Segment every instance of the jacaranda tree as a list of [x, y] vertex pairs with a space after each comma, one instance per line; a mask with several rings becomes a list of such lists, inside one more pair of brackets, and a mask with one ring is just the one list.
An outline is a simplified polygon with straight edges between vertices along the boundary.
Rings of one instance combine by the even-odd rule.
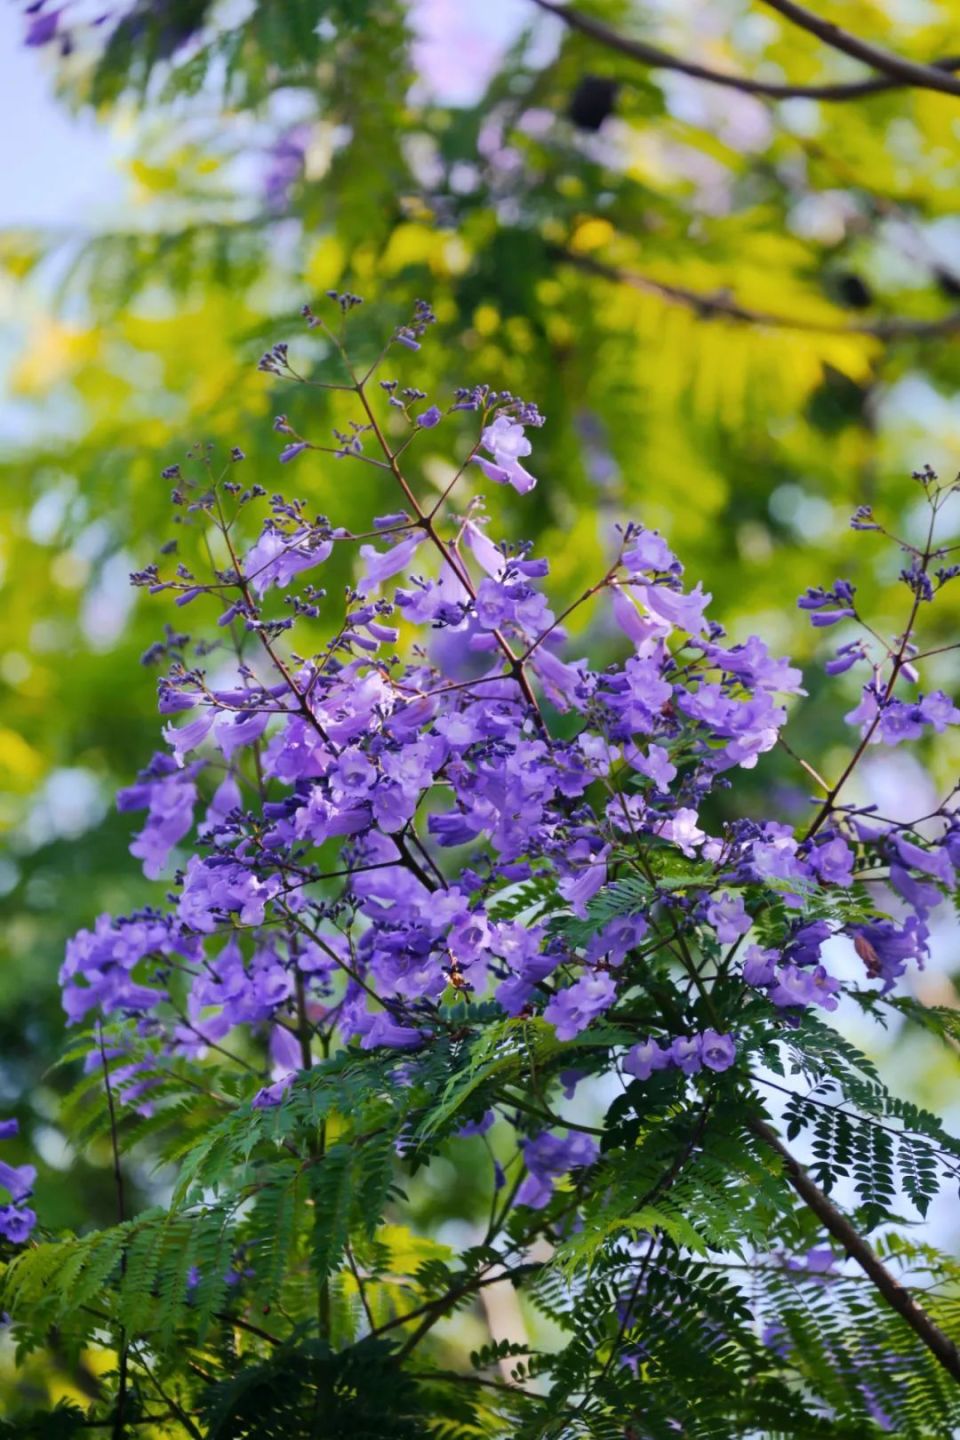
[[[756, 635], [732, 645], [663, 537], [634, 518], [611, 530], [606, 567], [586, 592], [548, 604], [550, 557], [491, 536], [483, 511], [484, 482], [527, 494], [536, 484], [537, 406], [487, 386], [429, 395], [417, 386], [417, 354], [434, 318], [426, 302], [378, 344], [352, 293], [306, 309], [303, 346], [278, 343], [260, 362], [267, 375], [313, 389], [336, 423], [312, 434], [279, 415], [280, 461], [329, 497], [329, 516], [246, 475], [241, 448], [220, 456], [202, 443], [170, 468], [175, 536], [133, 581], [177, 607], [144, 663], [158, 667], [164, 745], [117, 803], [148, 818], [130, 847], [158, 888], [158, 904], [125, 916], [100, 916], [70, 942], [60, 980], [72, 1039], [64, 1061], [82, 1070], [69, 1110], [73, 1143], [107, 1139], [115, 1166], [117, 1224], [82, 1235], [51, 1232], [31, 1205], [32, 1166], [1, 1164], [2, 1304], [22, 1354], [50, 1344], [69, 1357], [105, 1345], [116, 1357], [90, 1405], [0, 1422], [4, 1434], [231, 1437], [508, 1437], [949, 1436], [960, 1422], [960, 1267], [910, 1228], [958, 1181], [960, 1145], [935, 1117], [896, 1095], [828, 1020], [843, 995], [883, 1022], [909, 1015], [956, 1046], [957, 1014], [919, 1005], [899, 983], [928, 953], [931, 913], [956, 892], [960, 831], [952, 797], [904, 823], [850, 786], [869, 747], [919, 743], [960, 723], [960, 710], [925, 678], [942, 646], [925, 641], [925, 615], [958, 574], [944, 511], [956, 488], [918, 471], [923, 527], [857, 510], [852, 526], [899, 557], [903, 616], [891, 636], [862, 616], [850, 581], [812, 587], [798, 601], [818, 629], [838, 628], [828, 673], [862, 673], [847, 763], [831, 778], [795, 755], [814, 800], [799, 827], [742, 800], [742, 780], [777, 744], [803, 676]], [[515, 1294], [526, 1339], [478, 1329], [483, 1300], [499, 1290]], [[469, 1244], [430, 1224], [429, 1189], [461, 1194]], [[363, 531], [338, 524], [336, 498], [346, 481], [370, 498]], [[153, 1168], [162, 1202], [138, 1213], [127, 1201], [126, 1176]], [[565, 622], [589, 608], [584, 657], [571, 653]]]

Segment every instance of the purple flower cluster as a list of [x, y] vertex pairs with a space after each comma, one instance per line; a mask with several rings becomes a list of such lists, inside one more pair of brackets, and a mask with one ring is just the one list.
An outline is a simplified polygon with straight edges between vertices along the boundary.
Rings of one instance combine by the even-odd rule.
[[780, 1008], [803, 1007], [818, 1005], [827, 1010], [836, 1010], [838, 1003], [839, 981], [829, 975], [821, 964], [799, 964], [787, 959], [779, 963], [777, 952], [752, 945], [744, 955], [743, 978], [747, 984], [765, 989], [772, 1003]]
[[122, 5], [107, 5], [89, 14], [89, 8], [72, 0], [30, 0], [22, 7], [27, 25], [23, 43], [30, 49], [56, 45], [62, 58], [70, 55], [91, 35], [109, 28], [115, 35], [123, 32], [131, 39], [148, 32], [158, 55], [170, 56], [196, 32], [198, 21], [190, 10], [169, 0], [126, 0]]
[[644, 1039], [630, 1049], [623, 1062], [623, 1068], [626, 1073], [639, 1080], [649, 1079], [652, 1073], [673, 1066], [687, 1076], [692, 1076], [705, 1068], [720, 1073], [730, 1068], [736, 1060], [736, 1044], [731, 1034], [721, 1034], [711, 1028], [698, 1034], [676, 1037], [666, 1046], [651, 1038]]
[[[195, 1056], [228, 1045], [237, 1026], [254, 1031], [270, 1060], [255, 1104], [278, 1105], [310, 1042], [419, 1053], [444, 1031], [459, 1003], [486, 1001], [502, 1021], [532, 1022], [562, 1046], [588, 1031], [621, 1046], [623, 1023], [674, 1038], [638, 1040], [623, 1065], [638, 1080], [670, 1065], [686, 1076], [729, 1071], [749, 1035], [738, 1014], [748, 1001], [779, 1028], [802, 1006], [835, 1009], [840, 986], [820, 961], [827, 940], [845, 934], [872, 981], [889, 988], [911, 960], [924, 961], [930, 910], [956, 888], [960, 828], [946, 807], [920, 833], [828, 795], [802, 830], [764, 817], [708, 824], [709, 801], [776, 745], [786, 718], [785, 697], [803, 695], [801, 673], [754, 636], [732, 645], [661, 534], [633, 522], [621, 530], [610, 568], [575, 605], [553, 609], [547, 558], [491, 538], [476, 495], [464, 498], [459, 514], [423, 509], [397, 458], [446, 426], [475, 425], [453, 485], [465, 487], [479, 474], [524, 496], [536, 482], [524, 466], [540, 416], [531, 405], [485, 388], [459, 391], [448, 411], [389, 378], [383, 423], [360, 385], [361, 416], [326, 447], [296, 433], [285, 416], [275, 426], [299, 455], [315, 450], [373, 465], [400, 480], [400, 504], [356, 535], [295, 503], [236, 481], [237, 450], [213, 490], [169, 469], [181, 521], [219, 530], [221, 569], [199, 578], [181, 561], [167, 577], [150, 565], [134, 581], [190, 607], [206, 602], [230, 647], [174, 637], [151, 652], [172, 662], [158, 689], [167, 747], [117, 799], [121, 809], [147, 812], [132, 849], [152, 878], [169, 875], [172, 907], [99, 922], [70, 941], [61, 977], [68, 1017], [125, 1016], [173, 1052]], [[893, 691], [912, 683], [905, 640], [876, 666], [855, 719], [867, 740], [897, 743], [960, 721], [960, 713], [941, 691], [910, 701]], [[527, 1140], [523, 1204], [545, 1205], [556, 1177], [595, 1158], [588, 1138]], [[601, 667], [570, 651], [567, 617], [588, 601], [605, 610], [621, 646], [621, 661]], [[671, 1014], [658, 1013], [643, 982], [666, 950], [682, 971]], [[855, 619], [852, 586], [844, 581], [801, 602], [817, 617]], [[334, 611], [321, 582], [328, 567], [353, 564], [344, 612]], [[433, 317], [423, 305], [393, 341], [415, 351]], [[635, 886], [628, 914], [605, 907], [624, 881]], [[284, 374], [286, 344], [270, 350], [260, 368]], [[703, 987], [722, 977], [717, 1009]], [[317, 620], [333, 638], [317, 651]], [[359, 301], [336, 296], [345, 316]]]
[[517, 1192], [516, 1203], [538, 1209], [545, 1207], [553, 1195], [556, 1180], [575, 1169], [590, 1167], [599, 1157], [599, 1146], [588, 1133], [569, 1131], [565, 1138], [545, 1130], [535, 1137], [524, 1141], [521, 1147], [527, 1173]]
[[[31, 1165], [12, 1166], [0, 1159], [0, 1190], [6, 1190], [8, 1203], [0, 1204], [0, 1235], [11, 1244], [18, 1245], [25, 1243], [34, 1229], [36, 1222], [36, 1214], [25, 1202], [31, 1195], [36, 1177], [36, 1169]], [[0, 1122], [0, 1140], [12, 1139], [17, 1135], [19, 1129], [17, 1120]]]

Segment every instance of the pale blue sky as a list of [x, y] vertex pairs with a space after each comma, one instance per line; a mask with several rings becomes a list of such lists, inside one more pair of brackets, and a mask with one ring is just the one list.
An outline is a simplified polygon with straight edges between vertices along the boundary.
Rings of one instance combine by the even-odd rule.
[[99, 126], [92, 116], [73, 116], [53, 95], [52, 55], [23, 48], [23, 20], [12, 0], [0, 0], [0, 226], [88, 223], [106, 215], [122, 194], [122, 184], [114, 160], [115, 148], [106, 127]]
[[[54, 95], [54, 54], [50, 50], [30, 51], [23, 46], [24, 22], [16, 0], [0, 1], [0, 226], [107, 223], [124, 190], [116, 162], [118, 147], [109, 130], [90, 114], [74, 115]], [[482, 4], [461, 4], [461, 0], [417, 0], [422, 38], [417, 57], [435, 90], [454, 103], [474, 101], [505, 42], [531, 17], [527, 0], [483, 0]]]

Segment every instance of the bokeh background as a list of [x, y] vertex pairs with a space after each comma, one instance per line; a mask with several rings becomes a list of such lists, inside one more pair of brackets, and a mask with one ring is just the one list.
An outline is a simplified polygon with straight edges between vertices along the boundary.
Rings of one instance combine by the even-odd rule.
[[[318, 456], [280, 473], [271, 417], [285, 409], [314, 437], [336, 419], [322, 401], [278, 389], [255, 366], [266, 345], [287, 338], [303, 367], [314, 363], [298, 309], [333, 286], [366, 296], [365, 325], [387, 332], [421, 295], [433, 303], [440, 325], [409, 376], [441, 403], [453, 386], [485, 381], [536, 400], [548, 418], [531, 463], [541, 481], [533, 496], [497, 495], [497, 526], [551, 554], [558, 597], [596, 578], [618, 519], [635, 518], [665, 531], [736, 640], [756, 631], [804, 665], [810, 697], [796, 707], [793, 747], [829, 776], [841, 767], [851, 739], [840, 718], [856, 701], [855, 675], [824, 684], [821, 660], [845, 634], [818, 639], [794, 605], [805, 586], [851, 577], [881, 630], [894, 632], [903, 607], [897, 551], [848, 529], [852, 509], [866, 503], [906, 535], [921, 522], [912, 470], [928, 462], [947, 477], [960, 469], [960, 101], [926, 91], [894, 90], [857, 101], [769, 100], [636, 62], [522, 0], [153, 0], [32, 5], [6, 0], [0, 10], [0, 933], [0, 1110], [23, 1121], [21, 1154], [40, 1164], [36, 1206], [51, 1227], [111, 1222], [114, 1202], [105, 1153], [75, 1154], [59, 1125], [63, 1032], [56, 978], [66, 936], [104, 910], [123, 912], [153, 897], [127, 852], [129, 821], [111, 803], [158, 743], [154, 674], [139, 662], [168, 616], [126, 580], [169, 535], [169, 486], [159, 475], [197, 440], [244, 448], [249, 474], [271, 489], [284, 482], [345, 523], [359, 520], [372, 495]], [[860, 79], [861, 69], [748, 0], [584, 0], [584, 11], [617, 30], [725, 73], [799, 85]], [[958, 0], [848, 0], [820, 7], [858, 33], [925, 61], [957, 49]], [[882, 1032], [845, 1009], [838, 1018], [906, 1094], [959, 1121], [957, 1057], [915, 1031]], [[934, 754], [874, 753], [859, 785], [890, 814], [911, 814], [954, 784], [960, 745], [944, 738]], [[809, 804], [803, 774], [785, 751], [767, 757], [745, 797], [799, 821]], [[38, 1358], [16, 1377], [0, 1345], [0, 1396], [83, 1397], [83, 1377]], [[911, 982], [924, 1002], [955, 1005], [956, 922], [942, 917], [931, 970]], [[469, 1210], [469, 1195], [436, 1188], [423, 1201], [431, 1226]], [[932, 645], [955, 638], [959, 616], [947, 599], [930, 622]], [[929, 668], [927, 682], [957, 692], [956, 661], [948, 654]], [[419, 481], [442, 487], [450, 456], [428, 455]], [[949, 1202], [931, 1220], [935, 1239], [957, 1243]], [[600, 621], [584, 619], [594, 648], [614, 643]], [[145, 1197], [160, 1183], [146, 1171], [130, 1178]]]

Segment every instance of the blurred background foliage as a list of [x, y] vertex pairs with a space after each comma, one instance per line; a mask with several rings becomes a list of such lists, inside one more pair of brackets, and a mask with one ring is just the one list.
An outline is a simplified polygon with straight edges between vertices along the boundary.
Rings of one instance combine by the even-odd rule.
[[[947, 475], [960, 468], [960, 99], [907, 88], [841, 101], [766, 98], [644, 63], [583, 33], [531, 0], [142, 0], [107, 11], [73, 3], [23, 14], [23, 42], [42, 55], [62, 105], [124, 135], [126, 196], [109, 225], [93, 227], [83, 213], [60, 227], [0, 233], [0, 300], [13, 343], [6, 390], [18, 422], [0, 448], [0, 762], [3, 916], [0, 932], [0, 1103], [24, 1120], [23, 1155], [41, 1156], [37, 1207], [50, 1227], [111, 1221], [113, 1201], [103, 1155], [74, 1156], [57, 1126], [58, 1077], [48, 1072], [63, 1039], [56, 978], [65, 936], [103, 910], [124, 911], [151, 897], [126, 849], [130, 821], [112, 812], [112, 792], [146, 762], [158, 739], [153, 677], [138, 661], [168, 616], [126, 581], [170, 535], [169, 484], [159, 474], [197, 440], [246, 451], [245, 478], [294, 491], [347, 525], [391, 504], [344, 463], [309, 455], [280, 473], [271, 417], [280, 412], [320, 444], [338, 417], [315, 392], [288, 391], [255, 370], [261, 352], [281, 338], [307, 372], [324, 359], [298, 312], [331, 286], [365, 296], [364, 325], [385, 332], [425, 296], [441, 324], [403, 375], [443, 404], [454, 386], [486, 381], [536, 400], [548, 418], [530, 462], [541, 483], [532, 497], [494, 496], [496, 528], [551, 555], [555, 594], [570, 594], [597, 577], [617, 518], [662, 528], [737, 639], [756, 631], [806, 665], [810, 698], [799, 710], [793, 745], [830, 775], [844, 754], [843, 703], [824, 708], [815, 637], [794, 607], [800, 590], [848, 574], [887, 632], [898, 628], [897, 553], [846, 528], [851, 510], [864, 503], [910, 530], [918, 518], [910, 470], [928, 461]], [[739, 0], [583, 0], [581, 11], [630, 38], [728, 75], [798, 87], [859, 80], [867, 72], [760, 4]], [[858, 34], [925, 62], [948, 54], [960, 20], [958, 0], [848, 0], [821, 8]], [[943, 1108], [943, 1080], [957, 1062], [914, 1041], [895, 1050], [915, 1094]], [[807, 787], [790, 756], [777, 752], [754, 782], [780, 795], [785, 817], [803, 814]], [[471, 1218], [470, 1183], [424, 1183], [424, 1222]], [[897, 755], [871, 775], [886, 805], [930, 782]], [[96, 1382], [35, 1364], [16, 1384], [56, 1398]], [[422, 460], [418, 483], [441, 487], [450, 464], [440, 441]], [[927, 993], [952, 1004], [950, 930]], [[931, 763], [942, 792], [957, 771], [958, 749], [945, 743]], [[928, 683], [956, 689], [951, 655], [928, 671]], [[953, 635], [958, 617], [945, 602], [931, 644]], [[589, 644], [615, 644], [595, 616]], [[852, 705], [856, 678], [832, 684]]]

